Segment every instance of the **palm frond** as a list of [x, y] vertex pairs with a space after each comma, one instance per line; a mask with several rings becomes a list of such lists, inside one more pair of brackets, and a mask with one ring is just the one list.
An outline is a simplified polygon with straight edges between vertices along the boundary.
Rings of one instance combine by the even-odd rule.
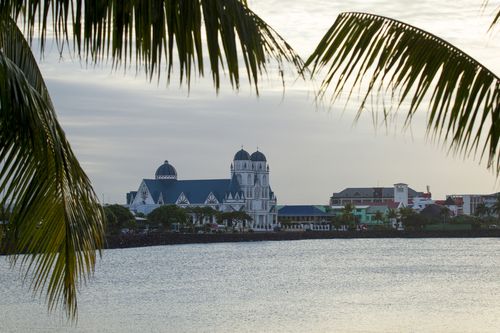
[[[430, 136], [449, 145], [451, 151], [466, 156], [480, 152], [480, 159], [487, 155], [487, 166], [496, 170], [497, 176], [500, 171], [500, 78], [465, 53], [438, 37], [402, 22], [379, 16], [363, 13], [342, 13], [320, 42], [316, 49], [306, 62], [306, 66], [313, 65], [312, 76], [316, 75], [326, 66], [326, 73], [322, 81], [318, 97], [323, 99], [330, 90], [332, 102], [337, 99], [346, 86], [350, 86], [348, 100], [357, 87], [366, 88], [358, 112], [358, 117], [369, 101], [384, 101], [384, 96], [390, 96], [392, 102], [397, 102], [396, 110], [400, 109], [404, 102], [410, 103], [406, 115], [405, 125], [409, 124], [413, 116], [424, 100], [429, 99], [427, 129]], [[389, 118], [388, 111], [384, 109], [384, 120]]]
[[494, 27], [492, 26], [494, 26], [500, 22], [500, 10], [499, 10], [496, 15], [494, 19], [491, 24], [490, 29]]
[[143, 69], [150, 80], [155, 76], [159, 78], [162, 72], [162, 61], [167, 65], [165, 71], [169, 80], [174, 67], [174, 61], [178, 62], [181, 83], [185, 80], [189, 86], [193, 72], [204, 73], [204, 49], [207, 54], [214, 86], [219, 90], [221, 77], [221, 68], [226, 69], [232, 86], [238, 89], [240, 85], [240, 60], [243, 59], [250, 83], [258, 90], [259, 77], [266, 72], [271, 59], [277, 63], [278, 71], [283, 81], [283, 71], [289, 63], [299, 72], [303, 67], [303, 61], [285, 41], [269, 26], [246, 6], [246, 1], [236, 0], [116, 0], [95, 2], [78, 0], [70, 1], [64, 0], [46, 1], [30, 0], [18, 1], [4, 0], [9, 4], [6, 8], [16, 20], [24, 22], [29, 39], [36, 36], [41, 38], [43, 48], [48, 29], [52, 28], [60, 48], [69, 44], [88, 61], [95, 63], [110, 58], [115, 66], [135, 62], [138, 70]]
[[45, 293], [50, 311], [60, 305], [64, 307], [69, 318], [76, 319], [78, 286], [93, 273], [96, 257], [96, 250], [103, 248], [103, 214], [87, 177], [79, 165], [58, 122], [44, 82], [28, 45], [13, 20], [0, 20], [0, 143], [0, 191], [3, 195], [0, 204], [12, 211], [5, 246], [10, 253], [13, 265], [19, 262], [30, 280], [34, 293]]

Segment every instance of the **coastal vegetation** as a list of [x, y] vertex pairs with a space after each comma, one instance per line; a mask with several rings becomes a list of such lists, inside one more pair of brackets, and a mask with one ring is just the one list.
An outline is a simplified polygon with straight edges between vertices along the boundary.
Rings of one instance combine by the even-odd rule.
[[[361, 113], [374, 95], [386, 91], [396, 106], [409, 102], [406, 120], [407, 125], [426, 97], [430, 99], [428, 129], [430, 136], [449, 144], [452, 151], [470, 156], [478, 153], [486, 158], [488, 167], [499, 173], [500, 103], [500, 78], [463, 52], [439, 38], [416, 28], [388, 18], [362, 13], [345, 13], [340, 15], [305, 64], [285, 40], [249, 8], [245, 0], [192, 1], [111, 1], [93, 5], [81, 0], [67, 1], [4, 0], [0, 2], [0, 188], [2, 209], [9, 212], [8, 228], [3, 224], [2, 245], [8, 242], [12, 264], [20, 263], [26, 275], [34, 277], [30, 284], [36, 295], [45, 292], [50, 311], [61, 304], [69, 318], [75, 319], [77, 314], [77, 290], [92, 274], [99, 251], [104, 246], [105, 222], [112, 233], [118, 228], [133, 222], [115, 208], [102, 209], [87, 177], [74, 154], [57, 119], [55, 109], [31, 50], [31, 42], [38, 39], [43, 54], [48, 38], [53, 38], [62, 54], [67, 47], [85, 62], [96, 64], [109, 59], [115, 68], [134, 62], [150, 81], [164, 74], [169, 80], [174, 68], [179, 69], [181, 82], [190, 85], [194, 73], [204, 75], [206, 58], [215, 90], [219, 90], [223, 69], [234, 89], [239, 89], [242, 67], [258, 95], [260, 78], [273, 68], [284, 83], [284, 72], [291, 71], [296, 76], [308, 76], [310, 65], [312, 77], [317, 77], [326, 71], [319, 95], [321, 99], [331, 89], [332, 100], [336, 99], [346, 86], [351, 86], [350, 93], [364, 82], [369, 83], [359, 109]], [[390, 121], [394, 109], [383, 109], [383, 122]], [[350, 212], [346, 211], [345, 220], [357, 224]], [[211, 212], [194, 212], [199, 220]], [[161, 63], [167, 63], [166, 72], [162, 72]], [[226, 217], [234, 222], [244, 217]], [[491, 25], [499, 22], [499, 12]], [[411, 214], [406, 214], [404, 220], [413, 218]]]

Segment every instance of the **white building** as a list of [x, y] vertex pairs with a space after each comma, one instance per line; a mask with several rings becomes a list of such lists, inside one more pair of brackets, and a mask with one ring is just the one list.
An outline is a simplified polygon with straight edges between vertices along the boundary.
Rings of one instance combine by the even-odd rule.
[[269, 166], [263, 152], [257, 151], [250, 155], [246, 150], [242, 149], [235, 154], [230, 170], [231, 179], [177, 180], [177, 170], [167, 161], [158, 168], [155, 174], [155, 179], [143, 179], [138, 190], [127, 194], [127, 203], [132, 211], [141, 212], [147, 214], [161, 205], [175, 204], [181, 207], [208, 206], [216, 210], [224, 212], [239, 211], [244, 211], [253, 218], [245, 227], [257, 231], [273, 230], [277, 223], [276, 198], [270, 187], [269, 178]]

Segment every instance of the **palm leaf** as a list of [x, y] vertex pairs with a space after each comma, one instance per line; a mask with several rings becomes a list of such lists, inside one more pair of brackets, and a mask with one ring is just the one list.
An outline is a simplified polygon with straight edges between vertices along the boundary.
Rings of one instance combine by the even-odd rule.
[[27, 277], [32, 278], [31, 287], [35, 293], [46, 293], [49, 309], [62, 305], [70, 318], [76, 319], [77, 301], [76, 297], [78, 286], [92, 274], [96, 259], [96, 249], [103, 248], [103, 214], [88, 179], [79, 165], [58, 123], [45, 85], [27, 43], [13, 20], [3, 19], [0, 23], [0, 120], [0, 162], [0, 190], [3, 194], [0, 204], [12, 211], [8, 233], [3, 245], [11, 255], [12, 264], [20, 263]]
[[499, 23], [500, 21], [500, 10], [499, 10], [496, 15], [490, 27], [490, 29], [494, 27], [493, 26]]
[[[369, 102], [382, 100], [385, 105], [384, 96], [390, 96], [391, 102], [397, 102], [396, 110], [400, 109], [404, 102], [409, 102], [405, 124], [409, 124], [413, 116], [424, 100], [428, 99], [428, 114], [427, 127], [428, 135], [449, 145], [451, 151], [468, 156], [480, 152], [480, 159], [487, 155], [487, 166], [496, 170], [497, 176], [500, 171], [500, 78], [472, 58], [449, 43], [431, 34], [401, 22], [384, 17], [363, 13], [342, 13], [320, 42], [316, 49], [306, 62], [306, 66], [313, 65], [312, 76], [316, 75], [326, 66], [326, 71], [318, 95], [321, 100], [330, 90], [332, 103], [337, 99], [346, 86], [350, 86], [348, 100], [356, 88], [367, 88], [361, 97], [361, 102], [358, 112], [358, 117]], [[389, 121], [391, 110], [384, 110], [384, 120]]]
[[159, 78], [162, 72], [162, 62], [165, 62], [167, 78], [170, 79], [174, 66], [174, 61], [178, 62], [181, 83], [185, 80], [189, 86], [193, 72], [204, 73], [204, 57], [206, 52], [214, 85], [219, 90], [221, 77], [221, 67], [226, 69], [231, 83], [237, 90], [240, 85], [241, 58], [245, 66], [249, 81], [258, 90], [259, 77], [266, 72], [271, 59], [276, 62], [282, 81], [285, 64], [291, 64], [297, 70], [303, 69], [303, 62], [288, 44], [269, 26], [246, 6], [246, 1], [240, 0], [114, 0], [97, 2], [77, 0], [71, 1], [63, 0], [47, 1], [31, 0], [17, 1], [5, 0], [7, 4], [4, 10], [23, 23], [30, 39], [35, 36], [40, 37], [43, 49], [48, 29], [52, 28], [61, 52], [64, 45], [71, 45], [76, 52], [90, 62], [96, 63], [106, 58], [111, 58], [114, 66], [125, 65], [135, 62], [137, 70], [143, 69], [150, 80], [155, 76]]

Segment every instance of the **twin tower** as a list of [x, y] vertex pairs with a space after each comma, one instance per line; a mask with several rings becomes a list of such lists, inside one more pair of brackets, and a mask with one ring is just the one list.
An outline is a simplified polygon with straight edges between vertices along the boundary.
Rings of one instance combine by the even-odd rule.
[[277, 219], [276, 198], [270, 187], [269, 180], [269, 167], [265, 155], [258, 150], [250, 155], [246, 150], [242, 149], [235, 154], [231, 168], [231, 178], [236, 177], [241, 189], [244, 194], [245, 206], [244, 210], [252, 217], [253, 221], [250, 223], [255, 230], [268, 230], [277, 225]]

